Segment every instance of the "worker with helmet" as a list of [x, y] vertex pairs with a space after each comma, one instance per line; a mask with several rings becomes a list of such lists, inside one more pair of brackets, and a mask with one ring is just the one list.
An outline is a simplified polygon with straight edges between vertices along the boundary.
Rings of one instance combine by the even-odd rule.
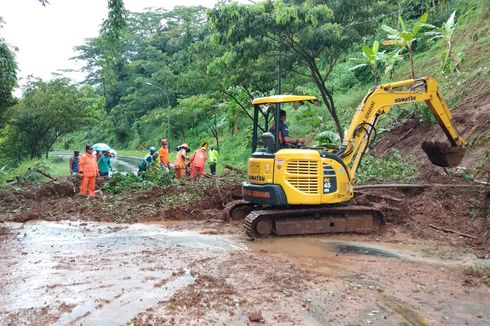
[[185, 143], [177, 147], [178, 152], [175, 159], [174, 166], [175, 176], [177, 180], [179, 180], [185, 175], [186, 171], [186, 166], [187, 154], [190, 150], [190, 147]]
[[157, 157], [156, 148], [152, 146], [149, 149], [149, 155], [148, 153], [138, 167], [138, 173], [141, 173], [147, 171], [150, 166], [155, 160]]
[[81, 157], [79, 163], [79, 172], [82, 176], [82, 179], [80, 187], [80, 194], [82, 195], [95, 196], [96, 179], [99, 173], [97, 159], [95, 155], [93, 155], [93, 150], [92, 146], [87, 144], [85, 148], [86, 148], [86, 152]]
[[201, 178], [204, 176], [204, 170], [206, 159], [207, 159], [206, 154], [206, 146], [202, 146], [201, 148], [195, 151], [189, 161], [191, 165], [190, 179], [193, 180], [197, 172]]
[[162, 139], [160, 142], [161, 147], [160, 147], [159, 151], [160, 163], [160, 167], [164, 169], [168, 172], [170, 168], [169, 157], [168, 147], [168, 143], [167, 139]]

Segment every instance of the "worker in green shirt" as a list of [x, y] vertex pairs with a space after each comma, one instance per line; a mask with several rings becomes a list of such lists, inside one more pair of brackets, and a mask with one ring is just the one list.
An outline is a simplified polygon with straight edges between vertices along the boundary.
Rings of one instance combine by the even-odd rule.
[[208, 155], [208, 160], [212, 176], [216, 174], [216, 166], [218, 161], [219, 155], [218, 151], [216, 150], [215, 150], [214, 146], [211, 146]]
[[112, 171], [111, 161], [110, 156], [110, 152], [108, 151], [104, 151], [103, 155], [98, 159], [98, 163], [99, 175], [103, 177], [108, 177], [109, 175], [109, 171]]

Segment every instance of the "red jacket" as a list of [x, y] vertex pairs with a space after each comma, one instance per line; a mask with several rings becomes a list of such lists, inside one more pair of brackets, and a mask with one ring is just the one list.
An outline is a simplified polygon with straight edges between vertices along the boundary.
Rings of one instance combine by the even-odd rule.
[[98, 164], [97, 159], [95, 155], [89, 155], [87, 152], [80, 157], [79, 167], [79, 171], [83, 173], [84, 176], [89, 177], [94, 177], [98, 175]]
[[198, 149], [200, 150], [196, 150], [189, 161], [190, 162], [192, 163], [192, 166], [201, 167], [203, 168], [205, 166], [205, 162], [207, 158], [206, 155], [206, 151], [202, 149]]

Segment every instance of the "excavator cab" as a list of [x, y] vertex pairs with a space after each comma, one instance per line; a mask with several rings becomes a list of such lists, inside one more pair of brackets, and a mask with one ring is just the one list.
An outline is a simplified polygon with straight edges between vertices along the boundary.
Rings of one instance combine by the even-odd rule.
[[[306, 102], [319, 106], [321, 103], [316, 97], [312, 96], [282, 95], [254, 99], [252, 103], [254, 108], [253, 117], [252, 151], [254, 153], [266, 152], [270, 154], [274, 153], [281, 148], [281, 144], [279, 132], [280, 112], [284, 104], [290, 103], [294, 108], [298, 108], [302, 104]], [[303, 144], [299, 144], [295, 146], [291, 145], [288, 147], [303, 147]], [[262, 145], [262, 147], [257, 146]]]

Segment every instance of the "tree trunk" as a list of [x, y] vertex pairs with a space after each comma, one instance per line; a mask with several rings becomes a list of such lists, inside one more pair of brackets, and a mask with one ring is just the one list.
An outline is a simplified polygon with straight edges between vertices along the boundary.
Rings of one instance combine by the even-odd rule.
[[321, 76], [321, 74], [315, 62], [310, 60], [311, 61], [307, 61], [310, 72], [315, 83], [320, 91], [323, 100], [327, 108], [333, 119], [336, 126], [337, 132], [339, 133], [340, 139], [344, 140], [344, 134], [343, 129], [337, 114], [331, 93], [327, 89], [324, 81]]
[[413, 53], [411, 45], [408, 50], [409, 50], [410, 67], [411, 69], [411, 78], [414, 79], [415, 79], [415, 73], [414, 66]]

